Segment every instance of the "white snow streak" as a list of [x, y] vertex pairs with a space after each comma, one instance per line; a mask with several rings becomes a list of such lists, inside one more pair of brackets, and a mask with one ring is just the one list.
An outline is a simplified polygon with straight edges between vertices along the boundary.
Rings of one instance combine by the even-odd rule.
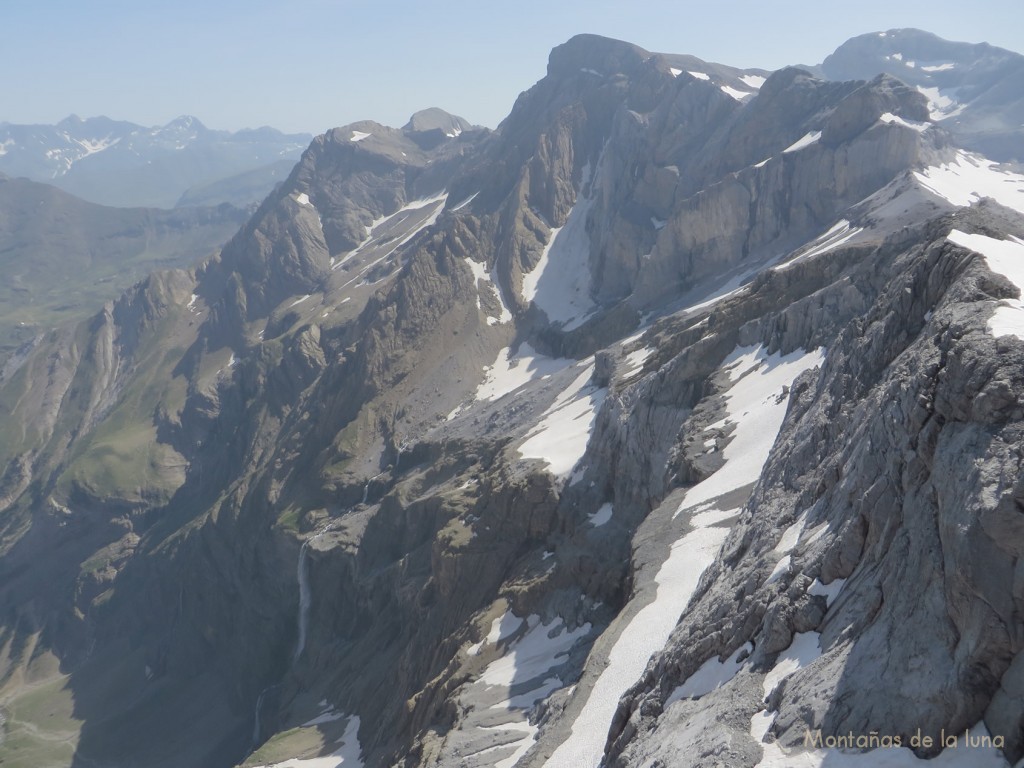
[[851, 229], [850, 222], [844, 219], [839, 222], [818, 238], [810, 243], [808, 250], [798, 254], [792, 258], [774, 267], [778, 271], [782, 271], [799, 262], [810, 259], [831, 251], [850, 240], [864, 230], [859, 227]]
[[350, 139], [351, 142], [358, 142], [363, 140], [371, 135], [371, 133], [352, 130], [352, 136]]
[[800, 150], [817, 142], [821, 136], [821, 131], [811, 131], [806, 134], [788, 147], [783, 150], [783, 154], [795, 152]]
[[688, 71], [688, 74], [695, 78], [706, 81], [710, 81], [710, 77], [707, 73], [692, 71]]
[[[386, 235], [390, 233], [392, 227], [402, 215], [440, 202], [434, 214], [421, 224], [386, 254], [384, 258], [410, 239], [425, 227], [433, 224], [441, 214], [448, 194], [443, 191], [433, 196], [412, 201], [393, 213], [374, 220], [366, 230], [366, 239], [331, 267], [336, 269], [353, 258], [363, 250], [374, 245], [374, 241], [378, 235]], [[364, 271], [380, 261], [379, 259], [366, 267]]]
[[766, 80], [766, 77], [755, 75], [742, 75], [739, 79], [751, 88], [758, 89], [763, 85]]

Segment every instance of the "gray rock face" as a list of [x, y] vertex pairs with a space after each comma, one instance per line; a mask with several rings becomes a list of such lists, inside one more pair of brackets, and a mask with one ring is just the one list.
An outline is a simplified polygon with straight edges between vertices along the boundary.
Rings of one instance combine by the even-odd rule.
[[[193, 272], [155, 276], [86, 324], [41, 342], [0, 385], [4, 514], [0, 546], [0, 675], [48, 683], [46, 703], [67, 713], [81, 765], [270, 765], [294, 758], [346, 756], [372, 766], [748, 765], [804, 745], [805, 734], [951, 732], [985, 723], [1013, 759], [1021, 750], [1020, 609], [1017, 583], [1022, 341], [989, 331], [994, 309], [1019, 291], [983, 257], [949, 239], [952, 229], [1005, 241], [1024, 236], [1024, 178], [961, 154], [929, 119], [925, 97], [891, 77], [829, 83], [796, 68], [765, 75], [582, 35], [553, 50], [547, 76], [523, 95], [497, 131], [476, 130], [435, 109], [418, 114], [400, 131], [364, 121], [317, 136], [290, 175], [223, 251]], [[971, 163], [996, 201], [948, 191], [950, 162]], [[2, 692], [10, 712], [39, 711], [17, 706], [37, 685]], [[53, 724], [25, 729], [46, 742]]]

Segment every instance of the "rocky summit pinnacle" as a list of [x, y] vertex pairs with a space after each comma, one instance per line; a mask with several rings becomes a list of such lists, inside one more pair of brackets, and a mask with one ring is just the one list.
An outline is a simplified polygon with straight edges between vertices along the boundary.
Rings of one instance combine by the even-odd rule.
[[[1023, 79], [999, 79], [1016, 54], [958, 46], [919, 33], [887, 32], [849, 42], [821, 67], [754, 71], [582, 34], [553, 50], [545, 77], [521, 95], [496, 131], [434, 109], [416, 113], [401, 130], [364, 120], [318, 135], [228, 244], [190, 269], [152, 273], [84, 323], [38, 335], [0, 371], [0, 704], [5, 720], [0, 759], [42, 766], [366, 766], [450, 768], [908, 766], [940, 754], [945, 766], [1009, 766], [1024, 757], [1022, 450], [1024, 441], [1024, 173], [963, 145], [1021, 93]], [[959, 71], [958, 93], [980, 94], [954, 106], [890, 61], [932, 77]]]

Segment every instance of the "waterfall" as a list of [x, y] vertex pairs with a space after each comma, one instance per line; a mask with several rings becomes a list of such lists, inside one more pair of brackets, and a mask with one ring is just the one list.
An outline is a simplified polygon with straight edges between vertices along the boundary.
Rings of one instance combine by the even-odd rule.
[[364, 505], [367, 503], [370, 484], [368, 480], [364, 487], [364, 491], [362, 501]]
[[261, 723], [260, 718], [261, 711], [266, 693], [274, 686], [270, 686], [262, 690], [257, 700], [255, 711], [254, 723], [252, 741], [252, 749], [256, 749], [259, 745]]
[[299, 588], [298, 638], [296, 649], [293, 658], [293, 664], [299, 659], [305, 647], [308, 628], [309, 612], [311, 601], [311, 591], [308, 572], [306, 564], [309, 544], [316, 536], [304, 541], [300, 549], [297, 566], [297, 577]]

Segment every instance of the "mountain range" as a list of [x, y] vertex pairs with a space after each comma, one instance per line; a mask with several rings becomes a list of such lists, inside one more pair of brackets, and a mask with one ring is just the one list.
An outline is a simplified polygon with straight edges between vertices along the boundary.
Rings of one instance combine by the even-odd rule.
[[1023, 136], [1013, 117], [1024, 81], [1007, 75], [1022, 57], [990, 47], [950, 44], [911, 29], [854, 38], [818, 68], [745, 70], [583, 34], [552, 50], [546, 72], [493, 131], [432, 108], [397, 129], [364, 120], [320, 134], [226, 245], [189, 268], [153, 272], [89, 319], [34, 338], [0, 374], [0, 759], [8, 766], [376, 767], [909, 766], [937, 756], [948, 767], [1024, 765], [1024, 584], [1019, 576], [1024, 520], [1024, 173], [1012, 163]]
[[83, 119], [73, 115], [54, 125], [23, 125], [0, 122], [0, 172], [54, 185], [85, 200], [109, 206], [170, 208], [176, 205], [214, 205], [225, 202], [241, 207], [261, 200], [288, 172], [312, 138], [309, 134], [284, 134], [269, 127], [233, 132], [207, 129], [196, 117], [182, 116], [165, 125], [151, 128], [103, 117]]

